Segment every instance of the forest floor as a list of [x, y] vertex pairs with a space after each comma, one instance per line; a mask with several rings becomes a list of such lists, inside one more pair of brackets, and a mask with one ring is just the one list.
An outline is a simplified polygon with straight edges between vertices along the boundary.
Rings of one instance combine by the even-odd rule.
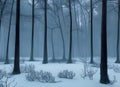
[[[26, 73], [22, 73], [18, 75], [15, 75], [8, 79], [9, 80], [8, 83], [11, 82], [12, 82], [10, 87], [14, 87], [13, 86], [16, 85], [15, 87], [120, 87], [120, 65], [114, 63], [113, 59], [110, 58], [109, 61], [108, 66], [109, 64], [109, 71], [108, 69], [109, 78], [111, 81], [115, 81], [115, 83], [114, 84], [110, 83], [112, 84], [103, 85], [105, 84], [100, 84], [99, 82], [100, 78], [100, 74], [99, 65], [94, 65], [83, 63], [83, 61], [79, 60], [76, 62], [72, 64], [60, 63], [54, 63], [42, 64], [42, 62], [41, 61], [37, 61], [33, 62], [25, 61], [22, 63], [20, 64], [23, 65], [27, 64], [27, 65], [31, 64], [35, 65], [35, 70], [38, 71], [42, 70], [45, 71], [51, 72], [52, 74], [55, 78], [56, 83], [44, 83], [37, 81], [30, 81], [26, 80]], [[75, 77], [72, 79], [59, 78], [58, 75], [59, 72], [65, 70], [76, 72], [75, 73]], [[82, 76], [86, 66], [88, 66], [86, 67], [92, 70], [97, 72], [93, 75], [93, 80], [90, 80], [89, 77], [83, 78]], [[12, 72], [13, 64], [4, 65], [3, 63], [0, 63], [0, 69], [2, 69], [8, 72]]]

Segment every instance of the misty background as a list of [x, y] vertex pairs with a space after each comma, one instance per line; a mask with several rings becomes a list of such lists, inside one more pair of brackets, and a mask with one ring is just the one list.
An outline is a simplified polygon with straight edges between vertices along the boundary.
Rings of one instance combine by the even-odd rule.
[[[90, 31], [89, 20], [89, 16], [85, 11], [85, 16], [86, 20], [84, 19], [82, 11], [80, 9], [79, 4], [78, 6], [76, 2], [77, 15], [77, 19], [80, 21], [76, 25], [75, 20], [75, 15], [74, 10], [72, 11], [73, 17], [73, 39], [72, 56], [75, 57], [90, 57]], [[23, 57], [28, 57], [30, 56], [31, 44], [32, 21], [32, 9], [31, 2], [28, 0], [21, 0], [21, 17], [20, 36], [20, 56]], [[48, 55], [49, 57], [53, 57], [52, 56], [53, 49], [52, 51], [51, 35], [53, 30], [54, 49], [55, 51], [55, 58], [61, 58], [62, 56], [63, 49], [62, 48], [62, 41], [60, 31], [60, 29], [56, 27], [55, 21], [57, 20], [58, 21], [56, 17], [51, 13], [50, 9], [47, 10], [49, 10], [48, 15]], [[43, 49], [44, 39], [43, 41], [44, 35], [44, 12], [42, 8], [40, 8], [39, 3], [35, 8], [35, 23], [34, 50], [34, 56], [37, 57], [42, 57], [43, 55]], [[117, 35], [117, 10], [110, 10], [113, 8], [111, 3], [108, 3], [108, 28], [107, 32], [108, 44], [108, 56], [111, 57], [116, 57], [116, 53]], [[94, 52], [94, 56], [100, 56], [101, 44], [101, 2], [99, 2], [95, 8], [94, 10], [93, 31], [93, 43], [94, 49], [93, 47]], [[10, 11], [9, 11], [11, 4], [11, 0], [9, 0], [7, 1], [7, 5], [5, 8], [4, 14], [2, 20], [2, 26], [0, 34], [0, 58], [5, 58], [6, 49], [7, 43], [8, 27], [9, 25]], [[59, 13], [61, 18], [61, 22], [62, 26], [63, 34], [65, 42], [65, 46], [66, 58], [68, 58], [69, 42], [69, 15], [68, 8], [65, 8], [64, 11], [65, 20], [65, 24], [64, 24], [62, 16], [60, 12]], [[13, 57], [14, 56], [15, 36], [15, 12], [16, 6], [14, 3], [14, 8], [12, 20], [11, 30], [10, 34], [9, 53], [9, 57]], [[87, 1], [85, 3], [89, 6], [89, 0], [88, 1], [86, 0]], [[55, 28], [54, 29], [54, 30], [51, 29]], [[85, 0], [81, 0], [84, 1], [85, 1]]]

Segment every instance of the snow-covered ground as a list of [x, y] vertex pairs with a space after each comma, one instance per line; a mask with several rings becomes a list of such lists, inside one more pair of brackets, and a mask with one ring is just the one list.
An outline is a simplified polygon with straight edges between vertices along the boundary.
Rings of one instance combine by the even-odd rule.
[[[51, 72], [53, 75], [54, 77], [55, 75], [55, 80], [58, 82], [54, 83], [44, 83], [36, 81], [27, 81], [25, 75], [27, 74], [23, 73], [22, 73], [19, 75], [11, 76], [13, 77], [9, 79], [12, 80], [16, 80], [11, 84], [13, 84], [17, 83], [16, 87], [120, 87], [120, 73], [117, 73], [112, 70], [114, 69], [109, 69], [109, 76], [110, 80], [113, 80], [113, 77], [116, 76], [117, 82], [115, 84], [111, 85], [110, 84], [108, 85], [101, 84], [99, 83], [100, 77], [100, 73], [99, 68], [95, 67], [90, 67], [93, 68], [95, 70], [97, 70], [97, 72], [94, 76], [93, 80], [91, 80], [88, 78], [83, 79], [81, 76], [81, 74], [84, 68], [84, 64], [83, 63], [79, 61], [73, 64], [59, 63], [54, 63], [42, 64], [41, 61], [37, 61], [33, 62], [26, 61], [20, 65], [29, 64], [34, 64], [35, 66], [35, 70], [38, 71], [40, 70], [47, 71]], [[64, 79], [58, 78], [58, 73], [61, 71], [66, 70], [66, 69], [70, 71], [72, 71], [76, 73], [76, 74], [75, 78], [71, 79]], [[11, 64], [8, 65], [0, 64], [0, 69], [3, 69], [9, 72], [11, 72], [12, 66]], [[113, 59], [108, 60], [110, 61], [108, 65], [116, 65], [112, 62], [114, 62]]]

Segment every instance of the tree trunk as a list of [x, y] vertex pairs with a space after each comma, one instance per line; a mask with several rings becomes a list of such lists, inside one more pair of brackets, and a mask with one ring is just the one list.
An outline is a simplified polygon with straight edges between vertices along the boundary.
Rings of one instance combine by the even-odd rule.
[[5, 64], [9, 64], [9, 57], [8, 59], [9, 51], [9, 47], [10, 35], [11, 28], [12, 16], [14, 3], [14, 0], [12, 1], [12, 5], [10, 15], [10, 19], [8, 32], [7, 42], [6, 55]]
[[63, 20], [64, 26], [65, 28], [66, 26], [65, 18], [62, 5], [62, 0], [60, 0], [60, 4], [61, 8], [60, 8]]
[[101, 31], [101, 58], [100, 71], [100, 83], [105, 84], [111, 83], [110, 82], [108, 77], [108, 73], [107, 69], [108, 71], [107, 62], [107, 0], [102, 0], [102, 18]]
[[53, 53], [52, 51], [53, 55], [52, 56], [52, 61], [55, 61], [55, 55], [54, 46], [53, 33], [54, 30], [51, 30], [51, 39], [52, 49]]
[[1, 31], [1, 26], [2, 18], [5, 7], [7, 0], [5, 0], [1, 9], [0, 14], [0, 33]]
[[32, 32], [31, 36], [32, 34], [31, 41], [31, 48], [30, 61], [34, 61], [34, 0], [32, 0]]
[[62, 37], [63, 49], [63, 58], [61, 58], [65, 61], [66, 60], [65, 53], [65, 43], [63, 33], [62, 27], [60, 19], [60, 15], [58, 13], [58, 21], [60, 29], [61, 39]]
[[69, 9], [70, 21], [70, 39], [69, 43], [70, 41], [69, 46], [69, 54], [68, 63], [72, 63], [72, 13], [71, 4], [71, 0], [69, 0]]
[[[60, 31], [61, 31], [61, 35], [63, 43], [63, 61], [66, 61], [66, 55], [65, 46], [65, 42], [63, 32], [62, 28]], [[61, 0], [60, 0], [61, 10], [62, 15], [64, 24], [64, 27], [66, 27], [66, 24], [64, 14], [62, 4]]]
[[77, 19], [77, 14], [75, 5], [76, 5], [74, 1], [73, 6], [74, 4], [74, 8], [75, 20], [75, 24], [77, 31], [77, 44], [78, 54], [78, 58], [79, 56], [80, 49], [79, 42], [79, 29]]
[[[56, 21], [56, 23], [59, 27], [61, 36], [63, 49], [63, 53], [62, 60], [65, 61], [66, 61], [66, 57], [65, 54], [66, 56], [65, 46], [65, 42], [63, 32], [63, 30], [60, 17], [59, 12], [59, 11], [55, 9], [58, 8], [54, 6], [54, 12], [58, 20], [58, 24]], [[63, 17], [64, 18], [62, 6], [60, 9]], [[53, 4], [56, 4], [54, 0], [53, 0]], [[62, 5], [62, 4], [61, 0], [60, 1], [60, 5]], [[65, 21], [63, 18], [64, 22], [63, 20], [64, 24], [65, 24]]]
[[45, 4], [44, 11], [45, 11], [44, 16], [45, 23], [44, 24], [45, 29], [44, 34], [44, 49], [43, 60], [43, 64], [44, 64], [48, 63], [48, 59], [47, 46], [47, 0], [44, 0], [44, 6]]
[[90, 22], [91, 34], [91, 56], [90, 63], [93, 64], [94, 63], [93, 58], [93, 5], [92, 0], [90, 0], [90, 5], [91, 13], [90, 18]]
[[14, 63], [13, 74], [20, 74], [20, 61], [19, 63], [20, 59], [20, 48], [19, 44], [20, 36], [20, 0], [17, 0], [16, 3], [16, 29], [15, 38], [16, 36], [15, 41], [15, 52]]
[[120, 63], [119, 52], [119, 41], [120, 33], [119, 35], [120, 31], [119, 28], [120, 30], [120, 0], [118, 0], [118, 24], [117, 37], [117, 45], [116, 49], [117, 55], [116, 63]]

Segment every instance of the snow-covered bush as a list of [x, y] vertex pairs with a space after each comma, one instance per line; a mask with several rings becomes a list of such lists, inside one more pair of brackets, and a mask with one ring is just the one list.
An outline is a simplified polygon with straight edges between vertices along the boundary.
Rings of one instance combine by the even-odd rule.
[[87, 75], [91, 81], [92, 79], [93, 81], [93, 77], [96, 73], [98, 71], [91, 68], [87, 70]]
[[[97, 70], [92, 69], [88, 63], [88, 62], [84, 60], [83, 62], [84, 66], [81, 74], [81, 76], [84, 80], [87, 76], [90, 80], [93, 80], [93, 76], [96, 74]], [[94, 64], [97, 65], [99, 64]], [[92, 67], [93, 67], [93, 66], [92, 65]], [[95, 67], [95, 66], [94, 65], [94, 67]]]
[[116, 76], [113, 76], [113, 80], [111, 82], [110, 80], [110, 85], [112, 85], [116, 83], [117, 81]]
[[16, 87], [17, 83], [16, 84], [14, 79], [12, 80], [11, 81], [11, 77], [7, 77], [2, 80], [0, 80], [0, 87]]
[[[18, 84], [14, 82], [16, 81], [14, 80], [15, 79], [11, 80], [12, 74], [5, 72], [7, 71], [1, 70], [0, 71], [0, 87], [14, 87]], [[15, 86], [10, 86], [13, 85]]]
[[84, 80], [87, 76], [90, 80], [93, 80], [94, 75], [96, 74], [97, 70], [95, 70], [91, 68], [89, 69], [85, 72], [83, 71], [81, 74], [81, 76]]
[[35, 81], [36, 79], [36, 73], [34, 69], [32, 68], [31, 67], [28, 73], [27, 72], [26, 79], [29, 81]]
[[29, 73], [30, 72], [35, 71], [35, 66], [32, 64], [26, 65], [28, 64], [24, 65], [21, 65], [20, 68], [22, 73]]
[[44, 82], [53, 83], [55, 82], [55, 77], [51, 74], [53, 73], [40, 71], [39, 74], [37, 73], [39, 77], [38, 79], [40, 82]]
[[6, 76], [6, 71], [3, 71], [1, 68], [0, 71], [0, 80], [4, 77]]
[[53, 73], [47, 72], [45, 72], [41, 70], [42, 71], [37, 72], [39, 71], [31, 71], [26, 75], [26, 79], [29, 81], [35, 81], [35, 80], [40, 82], [49, 83], [55, 83], [55, 77], [51, 74]]
[[64, 70], [61, 72], [59, 72], [58, 77], [61, 78], [73, 79], [75, 77], [75, 73], [72, 71]]
[[113, 71], [117, 73], [120, 73], [120, 66], [116, 65], [116, 67], [114, 64], [113, 69]]

